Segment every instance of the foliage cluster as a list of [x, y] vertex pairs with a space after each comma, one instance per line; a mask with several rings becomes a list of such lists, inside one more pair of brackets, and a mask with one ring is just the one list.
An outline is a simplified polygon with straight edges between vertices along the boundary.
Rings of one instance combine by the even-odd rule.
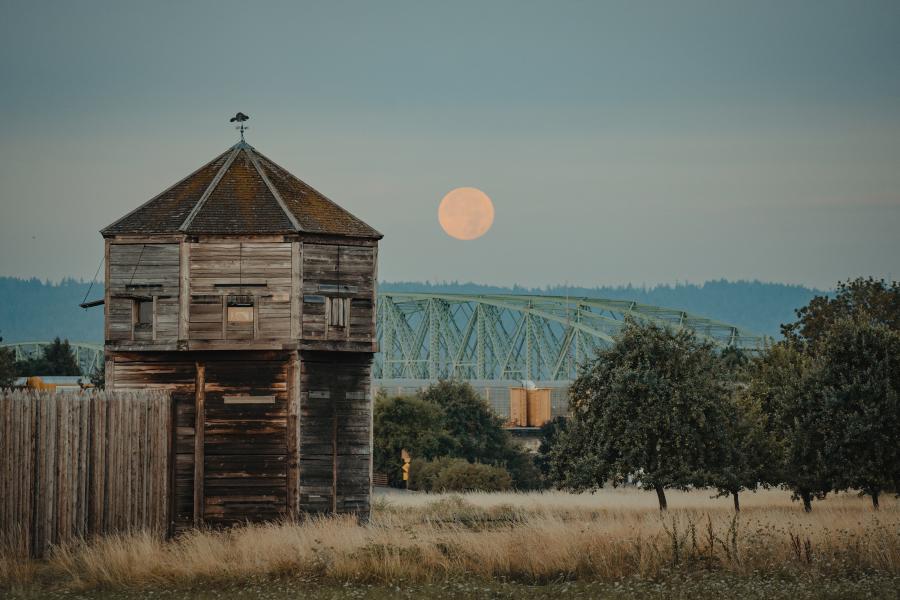
[[44, 347], [41, 356], [15, 362], [18, 376], [44, 375], [49, 376], [77, 376], [81, 374], [80, 369], [73, 350], [68, 340], [62, 340], [57, 336], [52, 343]]
[[[15, 355], [12, 349], [0, 347], [0, 388], [11, 386], [16, 377], [15, 359]], [[0, 337], [0, 342], [2, 342], [2, 337]]]
[[[522, 449], [502, 427], [502, 420], [494, 414], [486, 403], [468, 383], [455, 381], [441, 381], [412, 396], [393, 396], [379, 395], [375, 402], [374, 419], [374, 470], [387, 474], [391, 485], [402, 486], [402, 451], [406, 450], [413, 458], [422, 459], [411, 466], [412, 472], [431, 461], [442, 458], [460, 459], [468, 463], [480, 463], [508, 473], [512, 485], [518, 489], [534, 489], [541, 485], [540, 474], [531, 456]], [[497, 472], [480, 467], [465, 470], [457, 463], [439, 462], [426, 467], [431, 471], [448, 471], [446, 478], [459, 476], [461, 482], [480, 480], [491, 483], [489, 487], [479, 489], [505, 489]], [[445, 489], [477, 489], [464, 486]]]
[[855, 489], [869, 496], [877, 509], [881, 493], [900, 491], [900, 286], [873, 279], [859, 279], [839, 285], [835, 297], [817, 297], [797, 312], [798, 321], [784, 326], [785, 340], [764, 349], [752, 360], [733, 352], [717, 352], [712, 345], [685, 331], [630, 321], [612, 347], [600, 353], [572, 385], [572, 421], [546, 445], [545, 470], [558, 486], [580, 490], [632, 482], [657, 493], [661, 510], [666, 508], [665, 490], [712, 486], [732, 497], [739, 511], [738, 492], [770, 485], [785, 485], [811, 511], [811, 501], [835, 490]]
[[45, 346], [41, 356], [20, 361], [16, 361], [14, 352], [8, 348], [0, 347], [0, 388], [11, 386], [17, 377], [37, 375], [54, 376], [75, 376], [80, 375], [80, 369], [73, 350], [67, 340], [61, 340], [57, 336], [52, 344]]
[[495, 492], [511, 490], [513, 483], [511, 476], [505, 468], [481, 463], [471, 463], [465, 459], [444, 457], [429, 461], [418, 459], [413, 460], [410, 466], [410, 489], [429, 492], [461, 492], [476, 491]]

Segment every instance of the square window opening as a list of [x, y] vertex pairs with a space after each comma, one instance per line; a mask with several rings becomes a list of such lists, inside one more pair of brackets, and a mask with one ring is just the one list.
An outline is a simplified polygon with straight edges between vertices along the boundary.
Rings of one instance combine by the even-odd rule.
[[153, 300], [141, 300], [135, 300], [133, 307], [133, 325], [135, 330], [147, 330], [152, 329], [153, 313]]
[[254, 298], [251, 296], [230, 296], [227, 301], [227, 321], [230, 323], [252, 323], [254, 320]]
[[333, 327], [344, 327], [346, 324], [347, 315], [346, 314], [346, 309], [349, 305], [349, 300], [344, 298], [329, 298], [329, 325]]

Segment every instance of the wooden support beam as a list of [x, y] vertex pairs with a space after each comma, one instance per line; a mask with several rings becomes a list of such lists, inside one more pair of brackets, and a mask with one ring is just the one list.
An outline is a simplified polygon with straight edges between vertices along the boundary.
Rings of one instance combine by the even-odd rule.
[[299, 461], [299, 443], [300, 363], [299, 352], [295, 351], [291, 353], [288, 365], [287, 381], [288, 385], [287, 443], [287, 476], [286, 480], [287, 488], [287, 513], [290, 519], [295, 519], [299, 517], [299, 479], [298, 475]]
[[301, 335], [301, 308], [302, 304], [301, 300], [302, 292], [302, 243], [298, 242], [291, 243], [291, 281], [290, 304], [290, 335], [292, 339], [298, 339]]
[[203, 522], [204, 500], [204, 454], [205, 408], [205, 363], [197, 362], [195, 366], [196, 370], [195, 391], [195, 421], [194, 444], [194, 495], [193, 518], [195, 527], [201, 526]]
[[110, 306], [109, 302], [110, 298], [110, 244], [109, 240], [104, 240], [104, 340], [110, 340]]
[[337, 441], [338, 425], [337, 397], [331, 397], [330, 399], [332, 410], [332, 510], [332, 514], [337, 514], [338, 494], [338, 445]]
[[177, 417], [177, 404], [170, 394], [169, 399], [167, 431], [168, 437], [168, 466], [167, 509], [168, 513], [167, 526], [167, 537], [171, 538], [175, 533], [177, 512], [176, 499], [177, 471], [177, 440], [178, 436]]
[[178, 340], [187, 340], [189, 337], [189, 319], [190, 297], [190, 253], [191, 245], [183, 239], [180, 243], [179, 284], [179, 307], [178, 330]]

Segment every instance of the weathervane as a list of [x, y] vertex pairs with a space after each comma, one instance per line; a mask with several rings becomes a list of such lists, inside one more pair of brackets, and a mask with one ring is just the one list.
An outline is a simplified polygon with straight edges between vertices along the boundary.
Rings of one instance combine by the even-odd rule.
[[234, 127], [240, 132], [242, 143], [244, 140], [244, 131], [250, 128], [246, 126], [245, 127], [244, 122], [248, 120], [250, 117], [241, 112], [237, 112], [235, 116], [230, 119], [230, 122], [237, 122], [240, 124]]

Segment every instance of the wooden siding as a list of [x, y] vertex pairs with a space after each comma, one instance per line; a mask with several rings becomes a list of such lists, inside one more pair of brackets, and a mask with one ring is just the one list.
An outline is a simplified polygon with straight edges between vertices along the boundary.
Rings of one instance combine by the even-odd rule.
[[[376, 256], [375, 247], [304, 243], [302, 261], [302, 292], [303, 296], [302, 319], [302, 337], [307, 340], [370, 342], [374, 340], [374, 319]], [[342, 327], [330, 326], [328, 318], [328, 299], [337, 296], [349, 299], [349, 321]]]
[[[225, 525], [246, 521], [272, 520], [287, 515], [293, 506], [288, 497], [288, 464], [296, 465], [288, 449], [296, 453], [296, 436], [288, 436], [290, 404], [289, 390], [297, 389], [289, 382], [292, 354], [267, 352], [211, 352], [201, 353], [171, 352], [167, 353], [132, 353], [116, 355], [113, 362], [116, 389], [153, 387], [167, 390], [173, 397], [175, 431], [172, 512], [173, 529], [180, 530], [195, 524]], [[226, 396], [267, 398], [266, 403], [226, 403]], [[198, 416], [197, 406], [203, 407]], [[296, 415], [292, 421], [296, 428]]]
[[[177, 341], [178, 331], [180, 278], [179, 273], [179, 244], [131, 244], [109, 243], [108, 254], [108, 272], [106, 281], [107, 307], [106, 337], [110, 340], [136, 340], [151, 343]], [[155, 299], [153, 328], [143, 331], [133, 332], [133, 305], [137, 296]]]
[[[203, 242], [190, 244], [189, 254], [190, 266], [189, 273], [190, 289], [188, 334], [190, 340], [291, 340], [292, 242]], [[252, 322], [236, 324], [228, 323], [226, 316], [226, 300], [231, 295], [253, 296], [254, 318]]]
[[0, 391], [0, 476], [4, 485], [0, 497], [0, 546], [20, 555], [43, 556], [51, 545], [74, 541], [91, 535], [144, 529], [162, 536], [167, 531], [169, 510], [169, 441], [172, 427], [169, 397], [163, 394], [83, 393], [58, 393], [11, 391]]
[[372, 405], [370, 391], [371, 355], [365, 353], [305, 352], [301, 355], [299, 445], [299, 506], [301, 511], [316, 513], [355, 513], [365, 520], [370, 511], [371, 473], [371, 431]]

